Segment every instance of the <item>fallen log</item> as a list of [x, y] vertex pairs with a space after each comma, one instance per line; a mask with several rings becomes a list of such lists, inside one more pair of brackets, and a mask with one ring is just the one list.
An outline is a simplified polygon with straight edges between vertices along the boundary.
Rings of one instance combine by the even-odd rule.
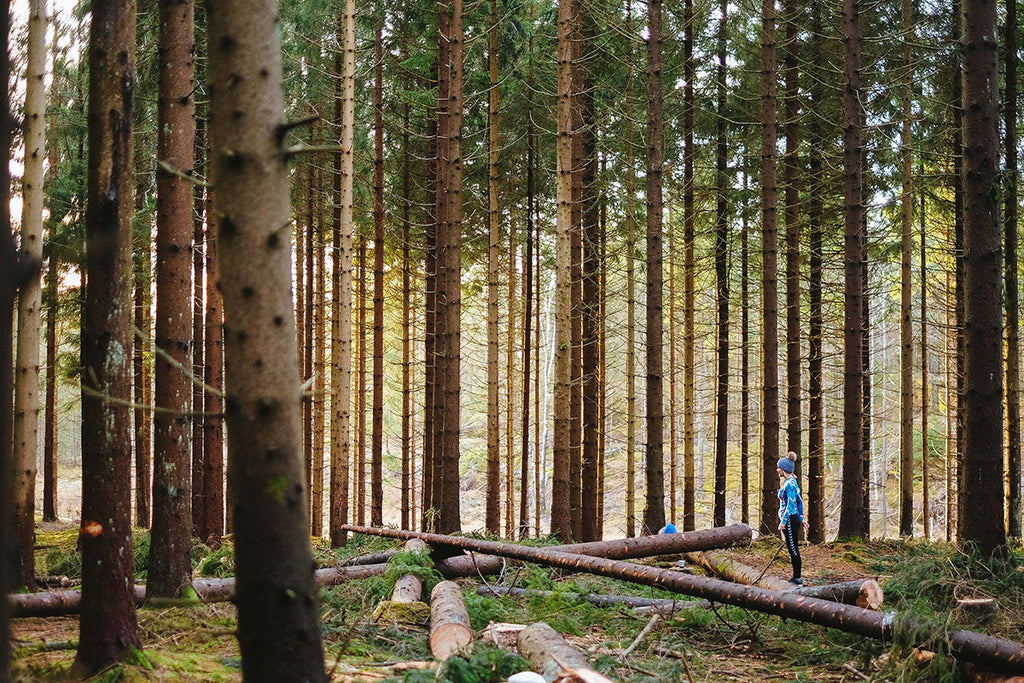
[[613, 606], [620, 605], [631, 608], [642, 608], [654, 607], [663, 612], [673, 612], [691, 608], [711, 609], [712, 603], [708, 600], [678, 600], [662, 598], [648, 598], [637, 596], [631, 596], [584, 594], [572, 592], [562, 592], [535, 590], [501, 586], [482, 586], [477, 589], [478, 595], [483, 595], [519, 597], [559, 597], [569, 601], [584, 602], [598, 606]]
[[[397, 579], [393, 587], [391, 598], [380, 602], [372, 615], [373, 622], [383, 621], [404, 624], [425, 624], [429, 619], [430, 609], [425, 603], [421, 602], [422, 590], [422, 583], [419, 577], [413, 574], [404, 574]], [[409, 539], [404, 546], [404, 551], [426, 552], [426, 545], [421, 539]]]
[[469, 646], [473, 640], [473, 635], [468, 614], [458, 585], [451, 581], [442, 581], [435, 586], [431, 594], [431, 613], [430, 644], [431, 650], [436, 659], [443, 661], [456, 652]]
[[[662, 534], [604, 541], [551, 546], [546, 549], [618, 560], [675, 554], [749, 544], [752, 536], [751, 528], [745, 524], [735, 524], [729, 526], [686, 532]], [[478, 573], [485, 575], [499, 572], [504, 564], [502, 559], [487, 555], [465, 554], [447, 558], [438, 564], [439, 571], [446, 576], [468, 576]]]
[[529, 661], [532, 669], [542, 675], [546, 681], [562, 681], [567, 680], [590, 681], [612, 683], [609, 679], [592, 668], [584, 657], [557, 632], [545, 622], [537, 622], [526, 627], [519, 633], [518, 640], [519, 654]]
[[854, 604], [862, 608], [877, 610], [883, 603], [883, 591], [875, 579], [870, 578], [820, 586], [811, 586], [797, 587], [785, 580], [771, 575], [767, 575], [762, 571], [737, 561], [722, 554], [706, 552], [689, 553], [685, 556], [692, 563], [728, 580], [745, 585], [753, 585], [770, 590], [794, 592], [801, 595], [849, 604]]
[[[12, 617], [45, 617], [65, 615], [78, 613], [81, 601], [81, 590], [61, 590], [33, 593], [7, 595]], [[340, 584], [348, 581], [382, 575], [386, 569], [385, 564], [319, 569], [315, 573], [315, 584], [321, 588]], [[192, 585], [200, 601], [209, 603], [229, 601], [234, 596], [235, 580], [232, 576], [228, 578], [198, 578], [193, 580]], [[135, 585], [134, 590], [136, 604], [141, 605], [145, 599], [145, 585]]]
[[338, 562], [336, 567], [342, 567], [371, 564], [385, 564], [392, 557], [401, 551], [397, 549], [382, 551], [354, 556]]
[[656, 567], [512, 544], [427, 533], [346, 525], [348, 531], [402, 538], [419, 537], [429, 544], [455, 547], [650, 585], [679, 593], [829, 627], [889, 642], [902, 627], [923, 647], [936, 640], [945, 640], [950, 653], [959, 659], [980, 664], [985, 668], [1012, 673], [1024, 672], [1024, 645], [969, 631], [928, 628], [909, 617], [898, 623], [895, 615], [786, 592], [773, 591]]

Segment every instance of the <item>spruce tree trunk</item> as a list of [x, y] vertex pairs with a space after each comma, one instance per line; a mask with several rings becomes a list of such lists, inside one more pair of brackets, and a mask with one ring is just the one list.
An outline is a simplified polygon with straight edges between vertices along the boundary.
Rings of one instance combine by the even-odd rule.
[[374, 272], [373, 307], [373, 371], [371, 466], [371, 523], [379, 525], [383, 523], [383, 413], [384, 315], [384, 165], [383, 90], [383, 21], [377, 25], [375, 44], [374, 131]]
[[[206, 202], [203, 189], [197, 186], [193, 193], [193, 239], [192, 254], [193, 276], [192, 317], [192, 374], [195, 379], [204, 377], [206, 298], [204, 294], [205, 260], [205, 238], [204, 231]], [[191, 404], [192, 408], [191, 425], [191, 501], [192, 533], [194, 537], [201, 538], [206, 525], [206, 512], [204, 498], [206, 489], [204, 481], [205, 474], [204, 421], [203, 411], [204, 389], [200, 381], [192, 381], [191, 386], [192, 391]], [[194, 173], [200, 177], [208, 176], [205, 160], [207, 143], [205, 127], [206, 117], [197, 114], [194, 149]]]
[[192, 262], [190, 246], [193, 231], [192, 210], [192, 183], [164, 167], [187, 173], [193, 168], [195, 137], [193, 86], [193, 6], [191, 0], [161, 0], [159, 7], [160, 37], [160, 73], [158, 113], [158, 155], [157, 186], [157, 232], [155, 340], [158, 351], [155, 363], [153, 522], [147, 579], [148, 597], [181, 598], [191, 582], [190, 538], [192, 529], [191, 510], [191, 383], [182, 368], [192, 367]]
[[964, 513], [959, 541], [975, 544], [982, 553], [990, 555], [1005, 551], [1004, 497], [998, 494], [1003, 487], [1002, 373], [1002, 260], [998, 198], [991, 188], [999, 180], [999, 105], [996, 28], [996, 3], [992, 0], [963, 0], [963, 101], [971, 105], [964, 107], [963, 132], [964, 167], [963, 172], [964, 193], [965, 375], [964, 471], [961, 498]]
[[[823, 136], [816, 127], [809, 136], [808, 175], [810, 179], [810, 196], [808, 204], [809, 240], [808, 248], [809, 268], [808, 299], [808, 423], [807, 520], [809, 525], [807, 540], [812, 543], [824, 542], [824, 450], [823, 341], [822, 274], [823, 270], [822, 229], [824, 183], [822, 179], [822, 158], [825, 147]], [[823, 49], [821, 13], [813, 13], [810, 50], [811, 57], [821, 54]], [[810, 110], [817, 110], [823, 98], [823, 88], [820, 79], [814, 79], [810, 88]]]
[[366, 512], [366, 395], [367, 315], [367, 264], [366, 236], [357, 233], [356, 257], [358, 265], [356, 272], [356, 306], [357, 310], [356, 323], [356, 363], [355, 414], [356, 412], [354, 463], [355, 480], [354, 519], [365, 522]]
[[911, 44], [913, 37], [912, 14], [912, 0], [903, 0], [903, 66], [904, 70], [902, 111], [903, 117], [900, 155], [902, 180], [901, 203], [901, 260], [900, 375], [901, 379], [900, 412], [900, 536], [913, 536], [913, 482], [914, 478], [913, 437], [913, 345], [911, 320], [912, 314], [912, 289], [911, 276], [913, 212], [912, 141], [912, 86], [913, 82]]
[[694, 161], [694, 125], [695, 97], [694, 90], [695, 68], [693, 53], [694, 42], [693, 11], [693, 0], [684, 0], [684, 80], [686, 84], [684, 92], [683, 124], [686, 149], [688, 153], [684, 154], [683, 199], [684, 223], [684, 322], [683, 358], [684, 374], [683, 403], [683, 469], [683, 530], [695, 530], [695, 504], [694, 429], [695, 391], [694, 386], [695, 368], [694, 357], [695, 335], [694, 319], [695, 303], [695, 269], [694, 254], [695, 232]]
[[[37, 275], [25, 281], [19, 291], [14, 409], [14, 535], [16, 540], [14, 585], [33, 588], [35, 580], [34, 545], [35, 490], [40, 409], [39, 390], [39, 355], [41, 324], [41, 278]], [[45, 118], [46, 96], [44, 77], [46, 62], [46, 6], [44, 0], [35, 0], [29, 4], [27, 69], [25, 98], [23, 198], [20, 249], [24, 258], [37, 263], [42, 262], [43, 230], [43, 183], [45, 151]]]
[[726, 478], [728, 462], [729, 362], [729, 275], [728, 271], [729, 225], [727, 194], [728, 190], [726, 123], [726, 57], [728, 26], [728, 3], [724, 0], [720, 4], [720, 15], [717, 39], [718, 51], [717, 84], [716, 151], [716, 215], [715, 240], [717, 371], [715, 388], [716, 406], [715, 421], [716, 427], [713, 508], [713, 526], [724, 526], [726, 517]]
[[647, 191], [647, 221], [646, 230], [648, 271], [647, 276], [647, 339], [646, 343], [647, 397], [646, 499], [642, 528], [645, 533], [653, 533], [665, 525], [663, 453], [663, 336], [662, 191], [663, 138], [662, 117], [662, 0], [651, 0], [648, 7], [647, 94], [648, 110]]
[[788, 0], [784, 5], [786, 32], [784, 55], [785, 91], [784, 95], [786, 148], [783, 163], [785, 204], [786, 340], [787, 422], [786, 434], [787, 450], [798, 454], [795, 473], [800, 481], [802, 470], [801, 344], [800, 263], [800, 234], [799, 117], [800, 113], [798, 55], [799, 48], [798, 13], [795, 0]]
[[[931, 518], [930, 501], [931, 467], [929, 461], [929, 419], [931, 396], [929, 389], [929, 362], [927, 314], [928, 306], [928, 286], [926, 256], [926, 230], [925, 193], [922, 187], [919, 216], [920, 226], [920, 323], [921, 327], [920, 336], [922, 399], [921, 427], [922, 439], [921, 455], [922, 461], [922, 509], [924, 540], [931, 540]], [[924, 178], [923, 161], [919, 160], [919, 176]]]
[[331, 457], [330, 510], [329, 521], [331, 545], [335, 547], [346, 545], [347, 535], [343, 528], [349, 518], [349, 495], [352, 364], [352, 288], [353, 180], [355, 44], [355, 0], [346, 0], [343, 13], [338, 22], [338, 41], [343, 49], [336, 55], [335, 66], [334, 121], [340, 132], [340, 151], [333, 155], [333, 190], [334, 196], [332, 222], [332, 311]]
[[631, 537], [636, 535], [635, 485], [636, 435], [637, 418], [636, 413], [636, 284], [636, 220], [635, 199], [637, 182], [634, 151], [635, 137], [633, 124], [633, 54], [634, 30], [632, 20], [632, 0], [626, 0], [626, 19], [627, 57], [624, 64], [627, 69], [624, 99], [626, 131], [625, 225], [626, 237], [626, 287], [627, 303], [626, 376], [626, 425], [627, 429], [626, 444], [626, 471], [625, 496], [626, 536]]
[[[412, 159], [410, 144], [410, 106], [407, 101], [403, 107], [401, 186], [402, 266], [402, 427], [401, 436], [402, 458], [401, 501], [402, 529], [414, 529], [414, 481], [415, 465], [412, 442], [413, 435], [412, 352], [412, 332], [411, 327], [412, 293], [410, 253], [411, 249]], [[403, 46], [402, 57], [407, 56]]]
[[[307, 400], [312, 406], [313, 419], [312, 426], [312, 475], [310, 496], [311, 536], [321, 537], [323, 530], [325, 447], [326, 336], [326, 244], [321, 209], [318, 201], [315, 213], [316, 217], [315, 228], [316, 241], [315, 256], [314, 332], [313, 377], [312, 394]], [[317, 197], [321, 197], [322, 176], [318, 165], [314, 187], [317, 193]]]
[[776, 465], [779, 455], [779, 431], [780, 427], [778, 373], [778, 295], [777, 272], [778, 262], [777, 199], [777, 172], [776, 51], [775, 8], [773, 0], [764, 0], [762, 7], [762, 122], [761, 170], [762, 176], [761, 198], [762, 220], [762, 382], [763, 386], [762, 481], [759, 531], [764, 535], [773, 535], [777, 530], [777, 511], [778, 507]]
[[44, 300], [46, 309], [46, 376], [45, 393], [43, 475], [43, 521], [52, 522], [57, 520], [58, 499], [57, 478], [58, 473], [57, 460], [57, 429], [56, 410], [57, 388], [56, 376], [57, 340], [57, 321], [58, 295], [57, 290], [60, 262], [55, 249], [50, 254], [46, 275]]
[[[526, 178], [526, 226], [524, 262], [523, 298], [524, 302], [523, 329], [523, 350], [522, 354], [523, 372], [521, 432], [521, 445], [520, 500], [518, 538], [522, 539], [527, 537], [529, 530], [529, 455], [530, 395], [532, 344], [532, 308], [534, 304], [533, 282], [534, 272], [533, 266], [535, 193], [534, 186], [535, 179], [534, 168], [536, 149], [535, 133], [532, 119], [533, 111], [532, 94], [528, 94], [528, 105]], [[532, 84], [532, 61], [528, 79]], [[539, 461], [540, 455], [536, 450], [533, 456]], [[539, 491], [535, 491], [535, 495], [539, 498]], [[497, 11], [494, 5], [491, 11]]]
[[[581, 536], [583, 542], [599, 540], [599, 453], [600, 428], [599, 363], [600, 291], [599, 285], [600, 209], [597, 189], [598, 163], [593, 68], [587, 68], [580, 97], [583, 126], [581, 136], [583, 160], [582, 173], [582, 304], [581, 308], [582, 378]], [[582, 18], [582, 41], [590, 45], [596, 32], [592, 14], [584, 11]]]
[[[93, 2], [89, 49], [88, 159], [89, 163], [86, 215], [86, 281], [81, 334], [82, 378], [82, 517], [79, 541], [82, 557], [82, 596], [79, 645], [72, 671], [77, 675], [89, 676], [141, 648], [132, 589], [130, 497], [131, 448], [130, 399], [132, 378], [129, 351], [132, 345], [131, 290], [132, 144], [135, 50], [135, 4], [131, 2]], [[125, 403], [104, 401], [105, 396]]]
[[[498, 39], [498, 15], [497, 0], [490, 0], [490, 10], [488, 36], [488, 69], [489, 73], [488, 108], [488, 231], [489, 237], [487, 303], [487, 381], [488, 393], [487, 414], [486, 495], [485, 528], [494, 535], [500, 532], [500, 479], [501, 465], [499, 451], [499, 356], [498, 306], [500, 229], [497, 191], [498, 181], [498, 131], [497, 127], [498, 89], [498, 65], [497, 61]], [[511, 489], [506, 489], [507, 500], [512, 500]]]
[[557, 144], [556, 235], [555, 243], [556, 265], [555, 324], [553, 466], [551, 504], [551, 532], [564, 542], [572, 542], [570, 499], [570, 459], [571, 347], [571, 297], [572, 167], [572, 49], [571, 40], [574, 0], [559, 0], [558, 9]]
[[278, 17], [277, 2], [240, 3], [229, 0], [209, 6], [210, 61], [209, 65], [212, 166], [218, 185], [216, 200], [221, 263], [220, 287], [224, 297], [229, 475], [234, 524], [238, 629], [243, 675], [247, 680], [326, 681], [308, 527], [309, 514], [301, 448], [301, 393], [290, 282], [291, 257], [288, 176]]
[[[224, 405], [223, 398], [224, 376], [223, 301], [219, 287], [212, 286], [207, 290], [204, 327], [204, 381], [207, 387], [202, 406], [204, 413], [203, 430], [204, 468], [204, 525], [200, 536], [209, 547], [218, 546], [225, 529], [224, 420], [222, 416]], [[207, 194], [206, 279], [208, 283], [217, 283], [219, 279], [219, 262], [216, 217], [212, 211], [214, 190], [210, 189]]]
[[135, 273], [134, 292], [134, 326], [142, 332], [142, 337], [135, 336], [133, 348], [133, 401], [136, 407], [134, 412], [135, 502], [135, 525], [147, 529], [151, 523], [152, 433], [152, 412], [149, 408], [152, 397], [152, 379], [150, 365], [144, 353], [151, 344], [152, 337], [151, 304], [151, 275], [150, 260], [152, 240], [147, 236], [138, 247], [138, 268]]
[[840, 539], [868, 537], [869, 532], [864, 523], [868, 506], [864, 473], [863, 428], [864, 420], [863, 387], [865, 373], [864, 360], [864, 329], [863, 306], [864, 297], [863, 206], [863, 156], [862, 135], [863, 115], [860, 99], [860, 39], [859, 0], [843, 0], [845, 46], [844, 69], [844, 136], [845, 202], [844, 215], [845, 231], [844, 264], [845, 271], [844, 290], [845, 311], [844, 316], [844, 408], [842, 500], [838, 535]]
[[[749, 231], [747, 207], [744, 203], [741, 220], [741, 272], [740, 276], [741, 322], [740, 417], [741, 485], [741, 522], [748, 525], [750, 521], [750, 435], [751, 414], [750, 405], [750, 352], [749, 343], [750, 339], [749, 326], [750, 321], [749, 272]], [[749, 173], [744, 172], [743, 177], [744, 196], [748, 191]]]
[[1018, 103], [1018, 89], [1017, 0], [1006, 0], [1005, 51], [1005, 129], [1006, 168], [1004, 193], [1005, 199], [1003, 222], [1005, 260], [1006, 336], [1007, 349], [1006, 366], [1006, 393], [1008, 457], [1007, 461], [1009, 485], [1007, 502], [1009, 510], [1007, 531], [1010, 536], [1022, 537], [1022, 497], [1020, 375], [1020, 340], [1018, 256], [1018, 153], [1017, 149]]

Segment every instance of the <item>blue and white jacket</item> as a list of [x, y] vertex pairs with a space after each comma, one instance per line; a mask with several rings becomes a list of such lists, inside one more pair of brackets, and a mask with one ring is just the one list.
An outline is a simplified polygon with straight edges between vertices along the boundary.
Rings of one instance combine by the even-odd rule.
[[793, 515], [797, 515], [802, 523], [804, 510], [799, 485], [795, 477], [787, 477], [779, 490], [778, 495], [780, 501], [779, 510], [779, 515], [780, 521], [785, 522]]

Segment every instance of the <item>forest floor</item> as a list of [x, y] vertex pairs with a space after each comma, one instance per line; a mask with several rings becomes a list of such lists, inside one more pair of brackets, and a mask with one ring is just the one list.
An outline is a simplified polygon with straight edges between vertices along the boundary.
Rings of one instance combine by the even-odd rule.
[[[561, 596], [524, 599], [482, 597], [475, 593], [480, 579], [460, 580], [474, 629], [479, 632], [491, 622], [529, 623], [544, 619], [576, 646], [600, 672], [622, 682], [671, 681], [958, 681], [954, 664], [941, 655], [922, 663], [910, 648], [880, 643], [835, 630], [730, 607], [685, 611], [659, 622], [626, 657], [622, 656], [651, 619], [623, 607], [608, 608], [576, 603]], [[885, 589], [886, 607], [933, 624], [964, 626], [1018, 641], [1024, 633], [1024, 552], [1017, 546], [1006, 561], [966, 556], [947, 544], [911, 540], [803, 546], [804, 578], [809, 585], [876, 576]], [[431, 661], [427, 627], [373, 623], [373, 607], [390, 593], [389, 578], [376, 576], [321, 591], [323, 634], [327, 668], [333, 681], [452, 681], [456, 683], [496, 683], [526, 666], [524, 660], [480, 643], [468, 659], [453, 658], [441, 671]], [[116, 666], [91, 681], [241, 681], [235, 609], [229, 602], [165, 608], [142, 607], [138, 612], [144, 652], [139, 664]], [[70, 616], [15, 619], [12, 626], [15, 652], [14, 681], [65, 681], [77, 647], [78, 618]], [[554, 591], [666, 597], [671, 594], [625, 582], [527, 565], [488, 582]], [[38, 572], [76, 578], [75, 529], [40, 531]], [[778, 539], [762, 538], [748, 547], [726, 551], [731, 557], [781, 577], [789, 577], [789, 560]], [[982, 624], [954, 624], [953, 606], [959, 597], [998, 597], [999, 614]], [[314, 538], [317, 557], [322, 566], [361, 553], [396, 547], [398, 542], [358, 536], [345, 548], [334, 552]], [[195, 546], [196, 575], [231, 576], [233, 569], [229, 542], [219, 550]], [[136, 536], [136, 567], [143, 582], [148, 535], [141, 530]], [[678, 557], [658, 558], [658, 566], [678, 567]], [[437, 578], [426, 572], [427, 591]]]

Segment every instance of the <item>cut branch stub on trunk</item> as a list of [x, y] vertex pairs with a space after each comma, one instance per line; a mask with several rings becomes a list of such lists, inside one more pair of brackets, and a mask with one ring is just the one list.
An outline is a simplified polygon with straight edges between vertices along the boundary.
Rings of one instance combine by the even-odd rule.
[[[886, 641], [892, 641], [897, 621], [895, 615], [803, 596], [790, 592], [771, 591], [671, 570], [538, 548], [445, 535], [347, 525], [348, 531], [400, 538], [420, 538], [429, 544], [455, 547], [650, 585], [674, 592], [816, 624]], [[908, 617], [905, 622], [920, 646], [941, 637], [948, 643], [949, 652], [959, 659], [975, 662], [989, 669], [1011, 672], [1024, 671], [1024, 645], [1018, 643], [968, 631], [925, 628]]]
[[[552, 546], [546, 549], [568, 553], [613, 559], [628, 559], [668, 555], [749, 544], [753, 533], [747, 524], [735, 524], [728, 526], [695, 531], [654, 535], [612, 540]], [[469, 576], [477, 573], [486, 574], [500, 571], [504, 563], [499, 557], [475, 554], [451, 556], [438, 564], [439, 571], [446, 576]]]
[[430, 641], [431, 651], [438, 660], [445, 660], [457, 651], [467, 648], [474, 641], [468, 613], [462, 598], [461, 589], [452, 581], [443, 581], [436, 585], [431, 594], [431, 618]]
[[611, 683], [609, 679], [592, 668], [584, 657], [556, 631], [545, 622], [538, 622], [528, 626], [519, 633], [518, 640], [519, 653], [528, 661], [533, 669], [544, 677], [546, 681], [573, 680], [580, 680]]

